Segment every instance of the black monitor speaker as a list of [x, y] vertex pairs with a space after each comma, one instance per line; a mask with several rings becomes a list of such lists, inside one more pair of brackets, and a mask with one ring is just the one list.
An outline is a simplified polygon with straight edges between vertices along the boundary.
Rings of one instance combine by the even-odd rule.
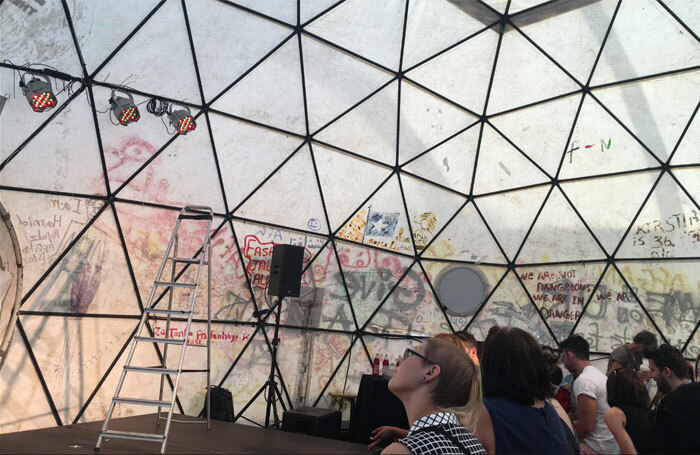
[[300, 293], [304, 251], [304, 247], [282, 244], [277, 244], [273, 246], [273, 250], [270, 267], [270, 272], [268, 290], [268, 295], [275, 296], [280, 298], [289, 297], [299, 297]]

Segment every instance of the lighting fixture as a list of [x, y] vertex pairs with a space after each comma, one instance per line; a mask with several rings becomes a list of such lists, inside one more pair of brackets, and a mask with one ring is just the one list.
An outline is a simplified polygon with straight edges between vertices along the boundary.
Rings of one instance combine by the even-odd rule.
[[196, 123], [190, 111], [189, 107], [185, 106], [179, 106], [179, 110], [172, 111], [172, 105], [170, 111], [168, 114], [170, 121], [172, 125], [179, 133], [184, 135], [191, 131], [196, 130]]
[[57, 101], [52, 89], [51, 83], [48, 77], [39, 75], [33, 75], [31, 80], [25, 84], [23, 75], [20, 81], [20, 86], [30, 105], [35, 112], [41, 112], [52, 109], [57, 105]]
[[126, 126], [131, 123], [135, 123], [139, 121], [140, 115], [138, 108], [134, 102], [133, 96], [129, 93], [125, 92], [119, 92], [125, 96], [116, 95], [114, 89], [109, 100], [112, 112], [112, 113], [122, 126]]

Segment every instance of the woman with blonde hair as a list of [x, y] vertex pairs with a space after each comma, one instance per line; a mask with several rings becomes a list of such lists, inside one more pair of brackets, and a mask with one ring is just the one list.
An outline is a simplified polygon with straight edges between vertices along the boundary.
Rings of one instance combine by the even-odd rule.
[[409, 419], [413, 423], [407, 435], [383, 450], [381, 454], [464, 454], [485, 455], [485, 450], [471, 432], [475, 430], [482, 406], [480, 373], [464, 350], [447, 341], [435, 338], [430, 338], [415, 348], [406, 349], [403, 361], [389, 383], [389, 389], [402, 401]]

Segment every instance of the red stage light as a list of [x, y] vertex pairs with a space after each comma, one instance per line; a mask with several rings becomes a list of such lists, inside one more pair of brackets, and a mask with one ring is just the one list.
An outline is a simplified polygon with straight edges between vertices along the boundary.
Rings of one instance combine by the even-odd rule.
[[173, 126], [179, 133], [184, 135], [191, 131], [196, 130], [196, 123], [188, 107], [184, 106], [182, 109], [169, 113], [170, 122]]
[[26, 84], [22, 81], [20, 85], [32, 109], [36, 112], [41, 112], [52, 109], [57, 105], [57, 101], [52, 89], [50, 81], [47, 77], [43, 76], [38, 77], [45, 77], [43, 81], [34, 77], [28, 82]]
[[131, 123], [139, 122], [140, 114], [131, 94], [125, 92], [121, 92], [128, 96], [125, 97], [121, 96], [115, 96], [114, 90], [109, 100], [114, 117], [118, 120], [121, 125], [125, 126]]

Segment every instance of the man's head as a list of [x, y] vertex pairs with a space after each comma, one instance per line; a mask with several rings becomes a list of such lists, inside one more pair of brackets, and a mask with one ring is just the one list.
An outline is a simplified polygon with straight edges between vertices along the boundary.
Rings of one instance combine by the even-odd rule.
[[479, 366], [479, 359], [477, 353], [477, 342], [474, 336], [465, 330], [460, 331], [454, 333], [460, 340], [465, 350], [476, 366]]
[[656, 349], [658, 346], [657, 338], [655, 334], [645, 330], [638, 333], [634, 336], [633, 341], [630, 345], [629, 348], [631, 352], [641, 355], [645, 350]]
[[678, 349], [668, 344], [663, 344], [657, 349], [650, 349], [645, 351], [644, 355], [649, 361], [649, 376], [656, 381], [658, 389], [664, 394], [671, 392], [681, 384], [688, 380], [688, 370], [687, 363]]
[[590, 351], [589, 344], [581, 335], [573, 335], [560, 343], [560, 347], [564, 360], [565, 367], [574, 375], [580, 374], [582, 363], [587, 363], [589, 360], [589, 355]]

